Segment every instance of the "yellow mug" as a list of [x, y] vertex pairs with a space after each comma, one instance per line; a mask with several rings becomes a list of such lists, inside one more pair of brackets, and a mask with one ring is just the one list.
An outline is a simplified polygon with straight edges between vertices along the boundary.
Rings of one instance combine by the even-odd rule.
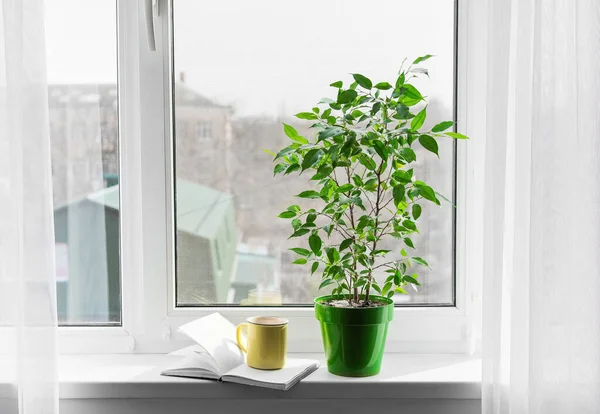
[[[236, 340], [241, 350], [247, 354], [247, 365], [253, 368], [268, 370], [281, 369], [285, 365], [285, 361], [287, 348], [287, 328], [288, 320], [283, 318], [258, 316], [248, 318], [247, 323], [243, 323], [237, 326], [236, 331]], [[244, 330], [247, 334], [247, 341], [245, 345], [242, 342], [242, 334]]]

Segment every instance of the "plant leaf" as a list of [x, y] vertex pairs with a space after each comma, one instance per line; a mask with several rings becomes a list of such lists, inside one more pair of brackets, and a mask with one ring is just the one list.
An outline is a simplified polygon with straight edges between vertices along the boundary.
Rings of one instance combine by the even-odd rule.
[[313, 190], [306, 190], [308, 191], [304, 191], [296, 195], [296, 197], [303, 198], [313, 199], [320, 198], [320, 193], [317, 192]]
[[392, 86], [390, 83], [386, 82], [379, 82], [381, 83], [377, 83], [374, 87], [377, 89], [384, 90], [388, 90], [392, 88]]
[[430, 54], [429, 54], [416, 58], [413, 62], [413, 64], [417, 64], [427, 60], [434, 56]]
[[446, 132], [445, 135], [446, 135], [453, 138], [458, 139], [469, 139], [468, 137], [462, 134], [453, 132]]
[[427, 262], [423, 259], [420, 257], [413, 257], [412, 259], [414, 262], [427, 267], [429, 268], [429, 266]]
[[297, 137], [299, 135], [296, 129], [290, 125], [283, 123], [284, 127], [284, 131], [287, 136], [291, 138]]
[[296, 213], [292, 211], [285, 211], [281, 213], [280, 213], [278, 217], [286, 219], [292, 218], [296, 216]]
[[414, 204], [412, 208], [412, 214], [414, 219], [417, 220], [421, 215], [422, 209], [420, 205], [418, 204]]
[[397, 184], [399, 185], [394, 186], [393, 191], [394, 204], [398, 207], [400, 203], [404, 201], [405, 193], [405, 187], [401, 184]]
[[343, 86], [343, 82], [341, 81], [337, 81], [330, 84], [331, 87], [340, 88]]
[[404, 243], [408, 246], [414, 249], [415, 249], [414, 245], [411, 239], [409, 238], [404, 238]]
[[324, 279], [319, 286], [319, 290], [323, 289], [323, 288], [332, 284], [335, 283], [332, 279]]
[[453, 126], [454, 124], [454, 122], [450, 121], [444, 121], [439, 123], [432, 128], [432, 132], [440, 132], [445, 130]]
[[440, 205], [440, 203], [436, 196], [434, 190], [430, 187], [426, 185], [418, 188], [419, 194], [423, 196], [424, 198], [437, 204]]
[[351, 102], [357, 97], [358, 93], [354, 90], [349, 89], [349, 90], [342, 91], [339, 95], [338, 98], [337, 102], [340, 104], [350, 103]]
[[349, 238], [342, 241], [339, 247], [339, 250], [342, 251], [349, 247], [353, 242], [354, 240], [350, 238]]
[[290, 250], [302, 256], [308, 257], [311, 254], [309, 250], [302, 248], [291, 248], [287, 250]]
[[316, 234], [312, 234], [309, 238], [309, 245], [312, 251], [317, 255], [319, 254], [321, 249], [322, 243], [321, 238]]
[[353, 74], [353, 77], [358, 84], [362, 87], [366, 89], [372, 89], [372, 81], [366, 77], [360, 74]]
[[305, 155], [302, 164], [302, 169], [303, 171], [311, 167], [317, 163], [320, 159], [323, 152], [319, 149], [310, 149]]
[[427, 107], [425, 107], [412, 119], [411, 124], [411, 129], [415, 131], [422, 127], [426, 118], [426, 111]]
[[300, 119], [311, 120], [315, 120], [319, 118], [315, 113], [307, 112], [301, 112], [295, 115], [295, 116]]
[[302, 228], [297, 230], [288, 238], [300, 237], [309, 233], [311, 231], [308, 229]]
[[299, 258], [293, 262], [292, 263], [292, 264], [296, 264], [303, 265], [307, 263], [307, 259], [305, 258]]
[[439, 157], [437, 141], [432, 137], [428, 135], [420, 135], [418, 139], [420, 144], [426, 149]]
[[313, 262], [311, 269], [311, 275], [314, 274], [316, 270], [317, 270], [319, 266], [319, 262]]
[[421, 286], [419, 282], [411, 276], [407, 275], [406, 274], [403, 278], [406, 282], [417, 285], [417, 286]]
[[376, 169], [376, 163], [373, 159], [369, 157], [362, 153], [359, 157], [359, 162], [363, 165], [368, 169], [372, 171]]

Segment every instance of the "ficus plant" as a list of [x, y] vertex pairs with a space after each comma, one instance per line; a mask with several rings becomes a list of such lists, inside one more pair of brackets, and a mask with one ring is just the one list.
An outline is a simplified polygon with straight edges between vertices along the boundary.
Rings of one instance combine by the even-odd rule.
[[[427, 114], [426, 99], [411, 82], [416, 77], [428, 74], [426, 69], [417, 65], [433, 56], [427, 55], [418, 58], [408, 67], [402, 66], [395, 81], [375, 83], [362, 74], [353, 74], [353, 82], [346, 88], [341, 80], [330, 84], [338, 91], [335, 99], [323, 98], [311, 111], [298, 113], [296, 118], [313, 121], [314, 139], [302, 137], [294, 127], [284, 124], [284, 131], [291, 143], [274, 155], [274, 174], [305, 174], [313, 183], [312, 188], [297, 194], [297, 198], [319, 200], [320, 208], [304, 208], [296, 204], [288, 207], [279, 217], [291, 221], [292, 233], [290, 238], [307, 238], [308, 246], [291, 248], [299, 257], [293, 263], [310, 266], [311, 273], [323, 272], [319, 289], [334, 284], [332, 295], [341, 294], [353, 306], [372, 306], [373, 291], [390, 299], [395, 293], [405, 293], [405, 285], [420, 286], [418, 274], [411, 271], [416, 266], [429, 266], [425, 259], [410, 253], [416, 249], [410, 236], [419, 233], [418, 220], [422, 213], [422, 205], [427, 202], [439, 205], [442, 196], [426, 183], [417, 178], [414, 166], [417, 160], [416, 145], [438, 156], [438, 139], [468, 139], [465, 135], [452, 131], [453, 121], [440, 122], [428, 130], [422, 130]], [[397, 253], [381, 247], [391, 239], [396, 240]], [[380, 283], [373, 277], [378, 269], [387, 272], [387, 278]]]

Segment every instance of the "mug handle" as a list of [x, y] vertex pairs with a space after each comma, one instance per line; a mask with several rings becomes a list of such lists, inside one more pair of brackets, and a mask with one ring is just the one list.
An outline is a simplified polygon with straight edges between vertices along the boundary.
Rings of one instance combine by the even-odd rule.
[[247, 351], [246, 346], [243, 345], [241, 340], [242, 336], [242, 331], [244, 330], [248, 331], [248, 324], [246, 323], [241, 323], [243, 324], [239, 324], [236, 328], [236, 341], [240, 349], [245, 353], [247, 353]]

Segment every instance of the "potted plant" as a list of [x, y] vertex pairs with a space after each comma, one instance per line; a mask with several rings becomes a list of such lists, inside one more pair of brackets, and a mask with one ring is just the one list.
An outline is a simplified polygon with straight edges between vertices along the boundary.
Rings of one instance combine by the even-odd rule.
[[[353, 74], [354, 82], [346, 88], [341, 80], [330, 85], [338, 91], [335, 99], [324, 98], [309, 112], [297, 113], [296, 118], [312, 121], [315, 137], [311, 140], [299, 135], [292, 126], [284, 124], [284, 132], [292, 142], [274, 155], [274, 174], [304, 173], [313, 184], [311, 189], [298, 193], [297, 198], [318, 200], [319, 208], [305, 208], [293, 204], [278, 216], [291, 221], [292, 231], [290, 238], [304, 237], [309, 246], [292, 248], [299, 257], [293, 263], [310, 266], [312, 274], [321, 273], [320, 289], [331, 287], [331, 294], [315, 298], [315, 314], [320, 323], [329, 372], [345, 376], [369, 376], [379, 373], [389, 321], [393, 318], [394, 303], [391, 298], [395, 293], [404, 293], [407, 286], [420, 287], [418, 274], [413, 272], [415, 266], [429, 266], [424, 259], [410, 253], [415, 248], [411, 236], [419, 231], [417, 223], [422, 211], [421, 203], [430, 202], [439, 205], [442, 196], [424, 182], [417, 179], [414, 167], [417, 156], [414, 147], [419, 146], [439, 157], [437, 140], [442, 138], [467, 139], [464, 135], [451, 131], [452, 121], [440, 122], [428, 131], [422, 131], [427, 111], [425, 98], [411, 82], [414, 77], [428, 73], [424, 67], [414, 67], [432, 56], [418, 57], [408, 68], [401, 68], [395, 82], [374, 82], [360, 74]], [[394, 240], [395, 249], [385, 249], [384, 244]], [[375, 278], [375, 271], [384, 273], [384, 279]]]

